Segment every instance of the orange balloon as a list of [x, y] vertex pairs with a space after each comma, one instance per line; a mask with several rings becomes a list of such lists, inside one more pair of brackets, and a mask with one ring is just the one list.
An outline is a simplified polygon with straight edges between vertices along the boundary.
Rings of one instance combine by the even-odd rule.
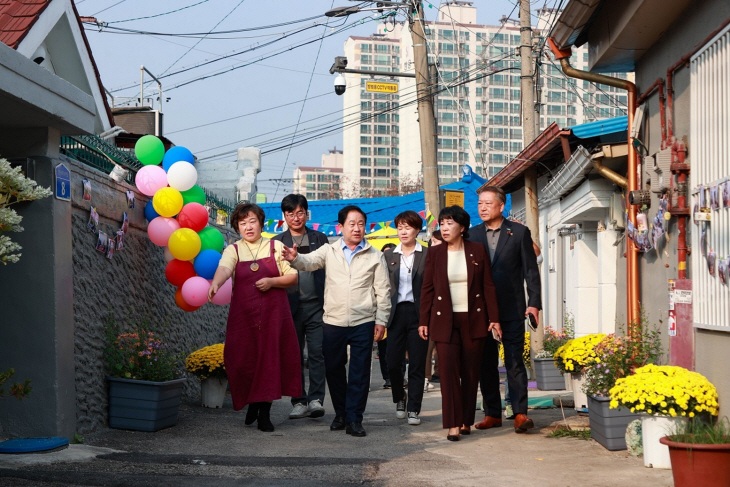
[[182, 294], [181, 288], [177, 288], [175, 295], [175, 301], [178, 307], [183, 310], [187, 312], [191, 312], [196, 311], [200, 307], [191, 306], [183, 299]]

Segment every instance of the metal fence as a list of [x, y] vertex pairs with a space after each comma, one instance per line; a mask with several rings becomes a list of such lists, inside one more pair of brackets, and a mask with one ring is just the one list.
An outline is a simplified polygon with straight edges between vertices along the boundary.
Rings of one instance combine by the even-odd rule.
[[[79, 136], [62, 136], [60, 144], [61, 153], [78, 161], [107, 173], [111, 172], [117, 165], [129, 171], [125, 179], [127, 183], [134, 185], [136, 172], [144, 166], [131, 154], [118, 148], [99, 137], [92, 135], [83, 135]], [[206, 206], [210, 208], [213, 218], [217, 218], [218, 209], [226, 213], [225, 222], [217, 220], [219, 224], [228, 224], [230, 215], [234, 210], [236, 203], [232, 201], [218, 196], [203, 187], [206, 197]]]

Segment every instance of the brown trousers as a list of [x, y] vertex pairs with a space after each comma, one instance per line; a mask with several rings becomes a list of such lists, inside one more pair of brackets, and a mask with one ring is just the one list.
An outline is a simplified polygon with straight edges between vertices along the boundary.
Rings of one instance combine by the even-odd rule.
[[484, 347], [485, 338], [472, 339], [469, 330], [468, 313], [453, 313], [454, 328], [449, 342], [437, 342], [436, 347], [439, 359], [442, 402], [442, 408], [443, 428], [448, 428], [473, 425], [475, 420], [476, 402], [482, 355]]

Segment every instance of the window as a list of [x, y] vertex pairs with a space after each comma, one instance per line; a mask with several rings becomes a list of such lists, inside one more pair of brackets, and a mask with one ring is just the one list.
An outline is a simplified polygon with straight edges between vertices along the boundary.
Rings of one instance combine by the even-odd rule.
[[361, 136], [360, 139], [360, 144], [371, 144], [371, 137], [363, 136]]
[[362, 55], [361, 54], [360, 59], [361, 64], [372, 64], [372, 56], [370, 55]]
[[372, 155], [372, 153], [370, 147], [361, 147], [360, 150], [360, 155], [364, 155], [367, 156]]
[[360, 133], [363, 134], [370, 134], [371, 132], [371, 126], [369, 125], [362, 124], [360, 127]]
[[360, 176], [363, 177], [371, 177], [371, 169], [361, 168], [360, 171]]
[[375, 47], [375, 52], [378, 53], [390, 53], [390, 45], [382, 44], [376, 44]]
[[360, 160], [360, 165], [363, 166], [370, 166], [371, 159], [367, 157], [361, 157]]
[[363, 53], [368, 53], [372, 52], [372, 45], [370, 44], [366, 44], [362, 43], [364, 44], [360, 44], [360, 51]]

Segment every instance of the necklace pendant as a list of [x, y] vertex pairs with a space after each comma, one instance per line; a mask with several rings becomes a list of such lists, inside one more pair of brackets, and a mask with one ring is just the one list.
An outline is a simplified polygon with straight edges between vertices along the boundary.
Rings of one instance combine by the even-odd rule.
[[251, 271], [255, 272], [259, 270], [259, 266], [257, 262], [252, 262], [250, 266]]
[[408, 273], [409, 274], [411, 274], [411, 270], [409, 268]]

